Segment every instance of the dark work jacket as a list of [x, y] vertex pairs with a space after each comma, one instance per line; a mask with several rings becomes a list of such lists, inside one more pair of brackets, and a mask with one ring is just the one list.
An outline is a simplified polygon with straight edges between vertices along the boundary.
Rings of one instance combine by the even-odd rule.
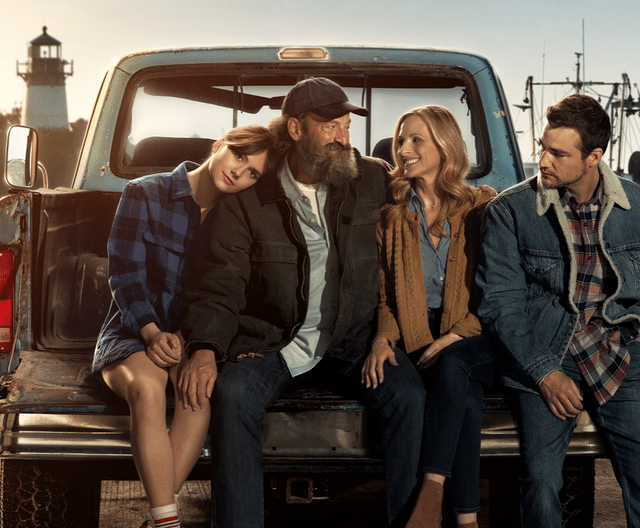
[[[189, 355], [200, 349], [212, 349], [219, 361], [259, 357], [278, 351], [290, 342], [307, 314], [310, 266], [305, 240], [291, 205], [275, 175], [264, 177], [244, 192], [224, 196], [206, 220], [205, 239], [194, 263], [192, 278], [185, 291], [185, 312], [182, 329]], [[353, 181], [340, 187], [329, 186], [327, 219], [339, 260], [339, 303], [331, 328], [332, 337], [328, 350], [329, 354], [348, 361], [356, 361], [367, 351], [374, 333], [373, 323], [378, 300], [379, 271], [376, 232], [379, 208], [385, 200], [386, 166], [379, 160], [362, 157], [356, 152], [359, 173]]]

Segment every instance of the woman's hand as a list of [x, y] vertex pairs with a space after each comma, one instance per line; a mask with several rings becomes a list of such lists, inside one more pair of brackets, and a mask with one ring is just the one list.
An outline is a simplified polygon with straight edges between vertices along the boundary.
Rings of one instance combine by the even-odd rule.
[[175, 334], [160, 331], [155, 323], [150, 323], [141, 329], [140, 334], [146, 344], [146, 352], [148, 357], [157, 365], [162, 368], [166, 368], [179, 363], [182, 353], [182, 346], [180, 338]]
[[424, 369], [432, 365], [436, 361], [443, 349], [462, 338], [460, 335], [453, 333], [449, 333], [442, 336], [429, 345], [424, 351], [416, 363], [417, 369]]
[[362, 382], [369, 388], [375, 388], [384, 381], [384, 363], [388, 361], [391, 366], [398, 366], [394, 351], [386, 338], [378, 337], [373, 342], [371, 351], [365, 362], [361, 372], [362, 374]]
[[210, 350], [202, 349], [204, 350], [197, 350], [187, 362], [180, 367], [178, 378], [178, 394], [184, 408], [191, 407], [190, 409], [201, 408], [211, 396], [218, 373], [216, 360], [214, 352]]

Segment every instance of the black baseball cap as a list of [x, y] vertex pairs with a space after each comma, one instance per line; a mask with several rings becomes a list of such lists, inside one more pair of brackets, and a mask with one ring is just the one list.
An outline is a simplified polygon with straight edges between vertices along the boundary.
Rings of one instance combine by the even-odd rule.
[[346, 94], [340, 86], [329, 79], [318, 77], [303, 80], [292, 87], [282, 103], [282, 114], [295, 117], [305, 112], [310, 112], [320, 117], [331, 120], [352, 112], [361, 116], [369, 116], [369, 110], [350, 103]]

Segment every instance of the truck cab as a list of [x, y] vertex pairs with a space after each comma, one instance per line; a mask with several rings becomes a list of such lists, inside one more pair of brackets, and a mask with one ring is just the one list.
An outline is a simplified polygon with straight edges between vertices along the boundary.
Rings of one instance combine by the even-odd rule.
[[[390, 141], [397, 118], [405, 111], [426, 104], [439, 104], [451, 110], [461, 125], [471, 163], [469, 185], [488, 185], [499, 191], [525, 179], [522, 163], [508, 107], [498, 76], [487, 59], [470, 53], [430, 49], [343, 47], [227, 47], [145, 51], [124, 56], [105, 74], [87, 130], [71, 185], [66, 188], [39, 187], [34, 131], [17, 131], [10, 140], [5, 174], [10, 193], [0, 199], [0, 519], [4, 526], [98, 526], [100, 480], [135, 478], [128, 436], [128, 410], [89, 369], [97, 336], [109, 306], [106, 243], [120, 194], [128, 180], [145, 175], [170, 171], [185, 159], [199, 163], [207, 158], [213, 141], [236, 125], [266, 124], [278, 115], [286, 92], [298, 81], [311, 76], [325, 76], [343, 87], [351, 100], [371, 111], [367, 118], [354, 117], [351, 130], [352, 143], [363, 155], [379, 157], [392, 163]], [[265, 488], [274, 501], [305, 503], [328, 495], [359, 475], [382, 475], [381, 453], [376, 449], [374, 428], [361, 404], [320, 388], [283, 396], [268, 412], [263, 425]], [[505, 497], [491, 525], [513, 526], [513, 469], [519, 450], [508, 398], [501, 394], [486, 395], [483, 431], [483, 470], [495, 483], [495, 495]], [[603, 451], [594, 429], [588, 420], [579, 425], [570, 453], [581, 473]], [[207, 478], [208, 461], [214, 456], [206, 445], [192, 477]]]

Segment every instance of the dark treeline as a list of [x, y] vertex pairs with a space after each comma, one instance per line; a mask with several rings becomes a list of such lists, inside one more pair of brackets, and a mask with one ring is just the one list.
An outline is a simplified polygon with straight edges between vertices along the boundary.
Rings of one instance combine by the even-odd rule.
[[[71, 186], [79, 152], [87, 125], [87, 119], [80, 119], [70, 124], [70, 129], [46, 129], [38, 130], [39, 141], [38, 156], [39, 161], [45, 166], [48, 174], [50, 188]], [[6, 159], [6, 146], [7, 132], [11, 125], [19, 124], [21, 111], [20, 107], [16, 107], [7, 113], [0, 113], [0, 150], [3, 162], [2, 169], [3, 176], [0, 185], [0, 195], [6, 194], [6, 186], [4, 182], [4, 163]], [[42, 181], [37, 181], [37, 187], [42, 186]]]

